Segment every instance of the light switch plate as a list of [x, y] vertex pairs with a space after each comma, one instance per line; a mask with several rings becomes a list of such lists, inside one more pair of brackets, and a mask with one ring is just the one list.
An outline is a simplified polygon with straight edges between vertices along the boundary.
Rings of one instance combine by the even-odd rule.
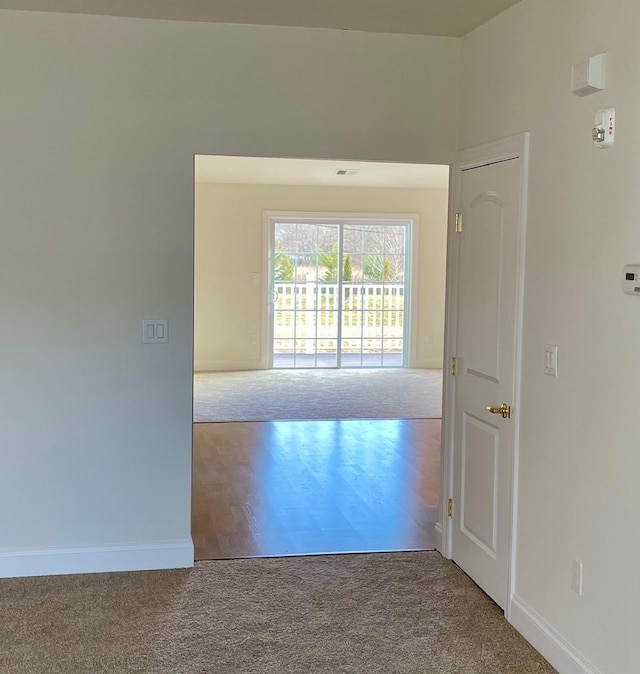
[[544, 353], [544, 373], [549, 376], [558, 377], [557, 369], [558, 349], [557, 345], [545, 344]]
[[164, 319], [144, 319], [142, 322], [142, 327], [143, 343], [148, 344], [168, 343], [168, 321]]

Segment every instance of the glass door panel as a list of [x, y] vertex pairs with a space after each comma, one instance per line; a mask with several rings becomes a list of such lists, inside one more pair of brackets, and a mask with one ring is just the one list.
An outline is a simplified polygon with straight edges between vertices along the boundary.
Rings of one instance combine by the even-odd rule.
[[338, 340], [338, 322], [335, 315], [338, 311], [337, 288], [337, 273], [340, 230], [338, 224], [329, 224], [302, 222], [274, 222], [272, 226], [273, 348], [273, 368], [300, 368], [335, 367], [337, 362]]
[[346, 221], [342, 222], [318, 221], [272, 221], [272, 270], [273, 368], [361, 367], [404, 367], [406, 277], [408, 224]]

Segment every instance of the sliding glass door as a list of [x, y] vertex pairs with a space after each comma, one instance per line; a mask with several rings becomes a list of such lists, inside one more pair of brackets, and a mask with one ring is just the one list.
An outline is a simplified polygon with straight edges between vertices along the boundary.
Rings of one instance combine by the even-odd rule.
[[272, 364], [274, 368], [326, 368], [401, 367], [406, 365], [408, 277], [407, 270], [410, 223], [406, 221], [386, 221], [284, 218], [270, 219], [270, 285], [272, 340]]
[[273, 226], [274, 244], [272, 255], [273, 343], [273, 368], [299, 368], [338, 367], [338, 360], [340, 327], [337, 277], [339, 262], [340, 228], [338, 224], [294, 222], [275, 222]]
[[352, 367], [404, 366], [405, 323], [404, 319], [406, 290], [405, 283], [405, 257], [407, 233], [407, 226], [397, 224], [345, 223], [342, 227], [342, 261], [343, 265], [341, 354], [343, 365]]

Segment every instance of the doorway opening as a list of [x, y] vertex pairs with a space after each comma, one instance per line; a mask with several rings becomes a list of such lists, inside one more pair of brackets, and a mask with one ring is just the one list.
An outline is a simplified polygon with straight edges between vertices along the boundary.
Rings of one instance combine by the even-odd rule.
[[408, 321], [411, 268], [411, 238], [414, 219], [371, 218], [363, 219], [332, 217], [328, 215], [303, 218], [285, 214], [268, 216], [269, 239], [270, 325], [270, 365], [274, 368], [320, 368], [407, 367], [407, 351], [405, 347], [409, 342]]
[[192, 525], [196, 559], [432, 549], [440, 499], [440, 449], [447, 213], [449, 167], [340, 161], [196, 156], [195, 219], [194, 441]]

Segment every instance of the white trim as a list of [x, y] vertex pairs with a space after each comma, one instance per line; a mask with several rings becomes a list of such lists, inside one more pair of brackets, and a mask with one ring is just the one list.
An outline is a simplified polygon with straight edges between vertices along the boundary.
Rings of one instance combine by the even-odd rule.
[[442, 527], [440, 523], [441, 522], [437, 522], [434, 527], [434, 546], [436, 550], [442, 554]]
[[[344, 262], [343, 258], [344, 252], [344, 223], [341, 223], [338, 228], [337, 271], [336, 277], [337, 285], [338, 313], [339, 319], [336, 326], [337, 330], [336, 341], [336, 364], [338, 368], [342, 368], [342, 338], [344, 310], [344, 280], [343, 276], [344, 270]], [[318, 315], [316, 310], [316, 322], [315, 327], [316, 345], [318, 336]], [[405, 243], [406, 241], [406, 229], [405, 231]], [[382, 340], [381, 344], [383, 347], [384, 343]], [[362, 350], [362, 341], [361, 343], [361, 352]], [[316, 365], [317, 363], [317, 354], [316, 356]], [[384, 326], [383, 328], [383, 336], [384, 334]]]
[[262, 361], [254, 360], [248, 360], [246, 361], [196, 361], [194, 364], [194, 372], [236, 371], [242, 371], [261, 370], [266, 369], [264, 364]]
[[190, 540], [160, 542], [136, 545], [118, 545], [102, 547], [85, 547], [51, 548], [17, 550], [0, 552], [0, 578], [108, 572], [188, 568], [194, 565], [194, 545]]
[[413, 361], [411, 365], [407, 366], [413, 369], [443, 369], [443, 360], [437, 358], [435, 359], [429, 359], [419, 360]]
[[403, 350], [404, 366], [408, 368], [418, 368], [417, 362], [418, 340], [417, 330], [418, 326], [418, 313], [419, 309], [418, 302], [419, 264], [420, 226], [419, 215], [415, 214], [409, 219], [408, 235], [406, 243], [409, 249], [409, 264], [408, 273], [409, 281], [408, 290], [405, 282], [405, 293], [408, 292], [407, 305], [409, 311], [404, 313], [406, 323], [405, 330], [407, 338], [405, 347]]
[[453, 492], [453, 464], [454, 394], [455, 396], [454, 379], [451, 375], [449, 365], [455, 352], [457, 301], [457, 242], [455, 236], [456, 195], [460, 194], [459, 176], [453, 165], [450, 172], [449, 211], [447, 230], [445, 305], [443, 370], [443, 393], [441, 443], [441, 502], [439, 523], [441, 530], [441, 552], [443, 556], [450, 559], [452, 555], [452, 531], [449, 525], [448, 508], [448, 500]]
[[445, 364], [443, 386], [443, 435], [442, 439], [443, 457], [441, 468], [442, 495], [440, 524], [442, 528], [442, 555], [450, 559], [452, 555], [452, 529], [447, 515], [447, 501], [454, 494], [453, 476], [454, 445], [455, 378], [451, 374], [448, 364], [455, 355], [456, 335], [458, 260], [458, 239], [455, 232], [455, 215], [459, 210], [461, 195], [461, 174], [465, 170], [517, 158], [521, 158], [520, 201], [520, 223], [518, 237], [517, 286], [515, 340], [516, 345], [513, 400], [514, 438], [514, 450], [512, 459], [508, 596], [505, 614], [510, 620], [511, 598], [515, 594], [518, 484], [521, 361], [523, 326], [524, 277], [529, 151], [529, 131], [516, 135], [460, 151], [452, 168], [449, 213], [447, 256], [447, 277], [445, 323]]
[[[515, 413], [514, 417], [514, 450], [512, 458], [511, 507], [511, 545], [508, 596], [513, 597], [516, 592], [516, 576], [519, 488], [519, 475], [521, 408], [522, 347], [523, 339], [526, 244], [529, 167], [530, 136], [528, 132], [512, 138], [508, 144], [517, 151], [521, 161], [520, 192], [520, 223], [518, 245], [516, 317], [514, 390], [513, 395]], [[511, 617], [512, 602], [508, 601], [505, 613], [508, 621]], [[505, 142], [504, 149], [508, 149]]]
[[560, 674], [603, 674], [595, 666], [590, 663], [547, 622], [532, 608], [523, 600], [516, 595], [511, 598], [511, 611], [510, 622], [535, 649], [539, 651]]
[[269, 319], [270, 309], [269, 298], [270, 294], [272, 273], [270, 254], [271, 248], [269, 228], [263, 223], [263, 233], [261, 267], [261, 313], [260, 336], [260, 369], [268, 369], [272, 367], [271, 352], [270, 345], [273, 341], [272, 337], [269, 333], [270, 317]]
[[419, 214], [413, 213], [382, 213], [360, 212], [334, 212], [302, 211], [271, 210], [262, 212], [267, 221], [271, 219], [290, 219], [295, 220], [299, 218], [306, 221], [318, 220], [323, 223], [327, 220], [333, 220], [337, 221], [348, 220], [373, 220], [379, 222], [390, 222], [401, 221], [405, 222], [417, 219]]
[[[405, 340], [403, 352], [403, 367], [412, 368], [424, 368], [429, 366], [415, 364], [415, 355], [417, 351], [417, 328], [418, 294], [417, 289], [419, 266], [419, 233], [420, 221], [418, 213], [386, 213], [275, 211], [263, 211], [263, 292], [265, 297], [262, 321], [262, 332], [264, 336], [262, 343], [264, 368], [273, 369], [273, 312], [269, 310], [270, 298], [272, 291], [274, 234], [272, 224], [273, 220], [285, 220], [320, 221], [325, 222], [334, 221], [339, 224], [346, 221], [363, 220], [370, 220], [381, 223], [404, 223], [408, 228], [407, 244], [409, 253], [405, 262], [405, 289], [406, 305], [410, 310], [405, 312]], [[437, 369], [441, 368], [442, 364], [432, 366]]]
[[529, 132], [524, 132], [469, 148], [463, 149], [458, 153], [454, 168], [465, 170], [512, 159], [520, 157], [523, 158], [528, 155]]
[[265, 336], [263, 343], [263, 351], [266, 361], [268, 369], [273, 369], [274, 357], [273, 351], [274, 331], [274, 312], [272, 307], [274, 291], [275, 239], [275, 231], [272, 225], [272, 220], [277, 214], [271, 211], [263, 211], [263, 265], [266, 269], [265, 279], [266, 283], [266, 295], [263, 299], [265, 310], [263, 317], [262, 331]]
[[[254, 360], [248, 361], [196, 361], [194, 365], [194, 372], [231, 371], [248, 371], [268, 369], [262, 361]], [[407, 367], [410, 369], [443, 369], [443, 359], [426, 359], [413, 361]]]

